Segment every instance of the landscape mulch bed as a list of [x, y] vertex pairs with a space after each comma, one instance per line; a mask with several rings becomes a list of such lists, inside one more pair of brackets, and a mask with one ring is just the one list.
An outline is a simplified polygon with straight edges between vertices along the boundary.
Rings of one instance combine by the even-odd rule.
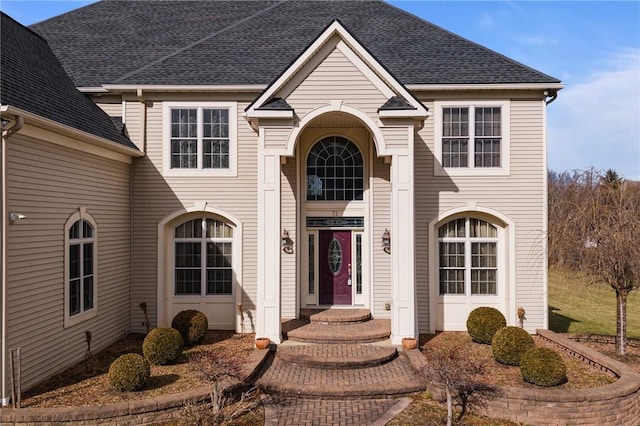
[[110, 385], [107, 375], [110, 364], [120, 355], [131, 352], [142, 354], [143, 335], [131, 334], [98, 353], [33, 388], [24, 394], [22, 400], [22, 407], [96, 406], [113, 403], [150, 398], [162, 395], [182, 392], [208, 386], [207, 382], [200, 378], [188, 363], [189, 355], [201, 351], [210, 351], [217, 356], [235, 360], [239, 363], [244, 363], [254, 348], [254, 334], [239, 335], [229, 331], [209, 331], [201, 343], [193, 347], [187, 348], [174, 364], [162, 366], [151, 365], [151, 376], [143, 390], [136, 392], [119, 392]]
[[[218, 331], [210, 331], [202, 343], [186, 350], [176, 363], [165, 366], [152, 366], [152, 375], [145, 389], [139, 392], [121, 393], [113, 389], [108, 381], [107, 372], [112, 361], [122, 354], [130, 352], [141, 353], [143, 335], [130, 335], [104, 350], [94, 355], [87, 361], [79, 364], [29, 390], [22, 398], [22, 407], [93, 406], [149, 398], [161, 395], [181, 392], [207, 386], [206, 382], [198, 377], [188, 363], [188, 355], [198, 351], [212, 351], [218, 356], [236, 360], [242, 364], [254, 349], [254, 334], [247, 334], [243, 336], [232, 332]], [[536, 386], [524, 382], [518, 367], [507, 366], [497, 363], [493, 358], [490, 345], [474, 344], [466, 332], [447, 332], [436, 335], [421, 336], [420, 344], [437, 345], [444, 339], [452, 339], [457, 342], [470, 345], [473, 358], [482, 361], [487, 367], [485, 378], [488, 385], [536, 388]], [[565, 352], [559, 351], [568, 366], [568, 382], [560, 386], [553, 388], [561, 391], [601, 386], [614, 382], [615, 378], [581, 361]], [[628, 355], [621, 360], [640, 371], [640, 348], [630, 348]], [[599, 344], [588, 344], [607, 355], [615, 357], [613, 345]], [[534, 336], [537, 346], [550, 346], [546, 342]]]
[[[446, 340], [450, 344], [461, 344], [470, 346], [471, 360], [480, 361], [486, 368], [483, 380], [486, 384], [494, 386], [501, 386], [531, 388], [542, 388], [528, 383], [523, 380], [519, 367], [504, 365], [495, 361], [490, 345], [474, 343], [466, 332], [447, 332], [434, 335], [427, 335], [421, 336], [421, 345], [436, 345]], [[567, 382], [558, 386], [544, 389], [566, 390], [582, 389], [603, 386], [615, 381], [616, 377], [602, 371], [598, 368], [581, 361], [577, 358], [564, 351], [560, 350], [537, 336], [533, 336], [536, 346], [547, 347], [556, 350], [562, 357], [567, 367]]]

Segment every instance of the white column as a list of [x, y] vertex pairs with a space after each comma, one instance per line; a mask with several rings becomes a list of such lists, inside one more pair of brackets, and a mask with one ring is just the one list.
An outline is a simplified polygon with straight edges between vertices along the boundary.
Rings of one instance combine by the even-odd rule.
[[408, 139], [406, 148], [395, 152], [392, 157], [391, 175], [392, 179], [392, 218], [391, 241], [392, 275], [392, 333], [391, 338], [393, 344], [401, 344], [403, 337], [416, 337], [415, 288], [414, 199], [414, 170], [413, 147], [413, 127], [408, 127]]
[[270, 151], [264, 148], [264, 129], [260, 127], [259, 136], [258, 161], [258, 234], [257, 308], [256, 337], [269, 337], [273, 343], [281, 344], [280, 291], [280, 267], [281, 259], [280, 240], [281, 236], [280, 221], [280, 152]]

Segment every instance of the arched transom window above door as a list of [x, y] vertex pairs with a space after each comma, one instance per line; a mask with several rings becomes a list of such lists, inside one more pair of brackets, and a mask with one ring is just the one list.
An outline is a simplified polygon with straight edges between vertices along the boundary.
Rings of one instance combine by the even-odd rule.
[[318, 141], [311, 149], [307, 158], [306, 170], [307, 184], [307, 201], [344, 201], [363, 200], [364, 190], [364, 170], [362, 153], [354, 143], [341, 136], [331, 136]]

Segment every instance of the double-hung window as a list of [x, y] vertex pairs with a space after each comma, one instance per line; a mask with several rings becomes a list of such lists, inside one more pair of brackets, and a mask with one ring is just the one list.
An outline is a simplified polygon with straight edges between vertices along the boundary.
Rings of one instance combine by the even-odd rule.
[[460, 218], [445, 223], [438, 229], [439, 247], [439, 286], [441, 295], [496, 295], [498, 278], [498, 230], [496, 226], [483, 220], [474, 218]]
[[454, 175], [507, 174], [509, 169], [509, 161], [510, 105], [508, 101], [494, 102], [481, 101], [472, 103], [455, 101], [456, 102], [436, 102], [435, 126], [436, 153], [439, 163], [435, 170], [437, 175], [448, 174]]
[[163, 157], [164, 163], [164, 174], [170, 176], [196, 176], [200, 175], [225, 176], [235, 176], [237, 161], [237, 107], [235, 103], [194, 103], [176, 102], [165, 104], [164, 119], [165, 145]]
[[175, 296], [196, 295], [232, 295], [233, 279], [232, 247], [233, 241], [233, 228], [228, 224], [217, 219], [209, 218], [197, 218], [183, 223], [175, 228], [174, 234], [175, 252], [175, 287], [174, 292]]
[[96, 223], [84, 209], [80, 209], [69, 218], [65, 226], [65, 326], [70, 326], [96, 315], [97, 311], [97, 232]]

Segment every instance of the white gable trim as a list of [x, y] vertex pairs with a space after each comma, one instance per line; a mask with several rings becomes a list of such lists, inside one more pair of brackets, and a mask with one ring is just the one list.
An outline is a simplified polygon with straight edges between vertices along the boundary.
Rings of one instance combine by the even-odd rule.
[[[255, 111], [276, 94], [297, 73], [302, 70], [306, 63], [312, 59], [329, 41], [335, 35], [339, 36], [345, 46], [339, 49], [362, 71], [361, 67], [369, 69], [365, 73], [377, 88], [380, 82], [384, 82], [385, 89], [382, 93], [396, 94], [407, 100], [415, 109], [414, 116], [427, 118], [427, 109], [370, 54], [346, 29], [339, 21], [334, 21], [297, 59], [294, 63], [273, 82], [246, 110], [246, 116], [250, 118], [256, 117]], [[375, 75], [379, 76], [379, 79], [371, 78]], [[362, 58], [354, 61], [354, 57]]]
[[295, 146], [300, 134], [306, 127], [310, 123], [317, 118], [325, 114], [332, 112], [343, 112], [352, 115], [360, 120], [367, 128], [371, 132], [376, 149], [380, 156], [390, 155], [387, 149], [384, 137], [379, 127], [367, 114], [360, 110], [350, 106], [344, 105], [342, 101], [338, 100], [333, 100], [331, 104], [320, 107], [310, 112], [301, 119], [299, 125], [294, 128], [288, 138], [286, 151], [280, 155], [292, 157], [295, 155]]

